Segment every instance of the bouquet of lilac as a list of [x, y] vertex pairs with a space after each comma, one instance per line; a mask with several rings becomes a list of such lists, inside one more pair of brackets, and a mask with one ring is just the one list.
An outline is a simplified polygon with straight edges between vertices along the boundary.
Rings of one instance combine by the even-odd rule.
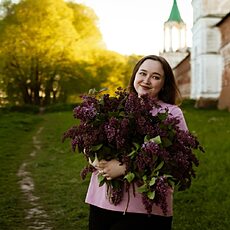
[[180, 190], [184, 190], [190, 187], [192, 178], [196, 177], [194, 167], [198, 166], [199, 162], [195, 154], [196, 149], [203, 152], [203, 149], [196, 137], [188, 131], [183, 131], [177, 126], [179, 122], [177, 118], [171, 116], [168, 111], [159, 112], [153, 117], [150, 111], [155, 107], [160, 106], [147, 95], [140, 97], [133, 93], [128, 93], [124, 90], [120, 88], [115, 92], [115, 96], [112, 96], [91, 90], [89, 94], [82, 96], [82, 103], [74, 109], [74, 117], [81, 122], [64, 132], [63, 140], [70, 137], [73, 151], [77, 148], [79, 153], [82, 153], [86, 157], [87, 163], [81, 174], [83, 179], [90, 173], [97, 169], [93, 168], [95, 161], [116, 159], [126, 166], [126, 175], [112, 180], [108, 180], [98, 173], [98, 181], [99, 185], [107, 184], [110, 201], [115, 205], [121, 201], [124, 191], [129, 192], [129, 187], [136, 183], [137, 187], [137, 192], [141, 193], [147, 213], [151, 213], [153, 204], [159, 205], [165, 214], [167, 211], [166, 194], [169, 187], [176, 187]]

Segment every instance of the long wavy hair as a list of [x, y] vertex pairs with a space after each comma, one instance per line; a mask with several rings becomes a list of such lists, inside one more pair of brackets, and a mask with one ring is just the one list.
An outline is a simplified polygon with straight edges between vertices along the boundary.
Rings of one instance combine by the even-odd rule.
[[179, 104], [181, 101], [181, 95], [176, 83], [174, 75], [172, 69], [167, 61], [163, 57], [155, 55], [147, 55], [149, 56], [145, 56], [138, 61], [135, 66], [132, 73], [129, 83], [127, 88], [128, 92], [132, 92], [137, 93], [134, 87], [134, 82], [136, 74], [142, 64], [145, 60], [149, 59], [160, 62], [162, 66], [164, 73], [165, 80], [162, 88], [158, 95], [158, 99], [166, 103], [173, 104]]

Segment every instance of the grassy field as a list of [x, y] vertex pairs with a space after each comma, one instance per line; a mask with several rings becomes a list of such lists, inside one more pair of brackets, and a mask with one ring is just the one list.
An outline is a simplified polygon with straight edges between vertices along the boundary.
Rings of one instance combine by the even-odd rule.
[[[68, 140], [63, 144], [61, 140], [62, 133], [75, 122], [71, 112], [58, 112], [41, 115], [14, 113], [0, 114], [0, 136], [1, 140], [0, 151], [0, 230], [24, 230], [29, 229], [36, 224], [47, 222], [50, 228], [56, 230], [87, 230], [88, 207], [84, 202], [89, 178], [82, 182], [79, 175], [84, 162], [83, 156], [72, 153]], [[230, 161], [230, 113], [224, 111], [208, 110], [199, 110], [186, 106], [183, 110], [190, 130], [196, 133], [207, 153], [199, 156], [200, 165], [197, 171], [197, 177], [188, 191], [176, 192], [174, 196], [174, 211], [173, 230], [228, 230], [230, 225], [230, 185], [229, 181]], [[26, 170], [33, 179], [34, 187], [32, 191], [34, 196], [39, 197], [35, 204], [45, 211], [46, 215], [28, 217], [28, 210], [33, 210], [35, 203], [31, 202], [22, 191], [19, 184], [21, 178], [16, 174], [23, 163], [26, 163]], [[49, 229], [44, 227], [39, 229]]]

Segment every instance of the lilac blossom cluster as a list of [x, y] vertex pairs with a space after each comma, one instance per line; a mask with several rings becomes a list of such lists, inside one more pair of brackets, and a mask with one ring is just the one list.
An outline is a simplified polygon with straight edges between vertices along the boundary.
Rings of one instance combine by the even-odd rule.
[[[159, 205], [165, 214], [167, 211], [167, 205], [166, 201], [167, 191], [169, 187], [177, 186], [179, 190], [184, 190], [190, 187], [191, 181], [195, 176], [194, 166], [198, 166], [199, 162], [193, 150], [197, 150], [204, 151], [197, 138], [188, 131], [183, 131], [178, 128], [178, 119], [169, 115], [168, 111], [160, 112], [154, 116], [151, 113], [152, 108], [160, 106], [148, 96], [139, 97], [134, 93], [129, 93], [119, 88], [113, 97], [108, 94], [101, 95], [96, 93], [83, 96], [81, 104], [74, 109], [74, 117], [80, 122], [66, 131], [63, 136], [63, 140], [70, 137], [73, 150], [84, 154], [88, 162], [89, 158], [92, 162], [97, 156], [98, 160], [105, 159], [105, 160], [116, 159], [125, 164], [127, 169], [126, 176], [111, 180], [101, 179], [100, 184], [107, 184], [111, 202], [116, 205], [122, 200], [123, 192], [128, 191], [129, 187], [135, 183], [139, 187], [138, 191], [142, 194], [143, 200], [147, 213], [151, 213], [153, 204]], [[83, 180], [87, 174], [95, 171], [88, 163], [82, 172]]]

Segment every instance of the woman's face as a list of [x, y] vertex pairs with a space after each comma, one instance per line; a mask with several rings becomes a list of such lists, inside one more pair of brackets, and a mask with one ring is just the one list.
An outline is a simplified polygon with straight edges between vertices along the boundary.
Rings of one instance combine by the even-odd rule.
[[158, 94], [162, 88], [165, 80], [164, 73], [161, 63], [158, 61], [147, 59], [142, 64], [138, 70], [135, 76], [134, 83], [134, 87], [138, 95], [141, 96], [145, 94], [149, 94], [154, 98], [158, 98]]

